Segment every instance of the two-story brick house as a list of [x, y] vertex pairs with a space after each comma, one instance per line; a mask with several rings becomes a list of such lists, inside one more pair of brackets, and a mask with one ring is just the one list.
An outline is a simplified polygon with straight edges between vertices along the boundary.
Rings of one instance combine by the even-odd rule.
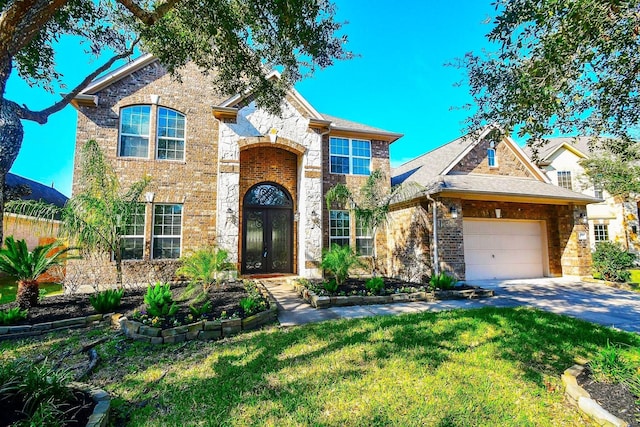
[[[349, 211], [328, 211], [324, 205], [324, 194], [333, 185], [341, 181], [355, 188], [360, 187], [371, 170], [379, 169], [390, 175], [389, 144], [400, 138], [399, 134], [320, 114], [294, 88], [287, 94], [279, 117], [257, 107], [249, 95], [224, 96], [194, 65], [181, 70], [182, 83], [175, 81], [154, 57], [147, 54], [93, 82], [74, 101], [78, 114], [76, 154], [86, 140], [96, 139], [125, 186], [147, 175], [153, 178], [138, 212], [123, 239], [125, 282], [143, 282], [167, 277], [176, 267], [176, 259], [192, 250], [215, 244], [227, 250], [241, 274], [291, 273], [309, 277], [319, 277], [322, 249], [335, 242], [351, 245], [364, 255], [370, 254], [372, 235], [357, 227]], [[99, 270], [94, 264], [90, 268], [102, 283], [113, 283], [116, 276], [106, 254]], [[81, 188], [79, 162], [75, 162], [73, 193]], [[83, 269], [82, 260], [75, 267]]]

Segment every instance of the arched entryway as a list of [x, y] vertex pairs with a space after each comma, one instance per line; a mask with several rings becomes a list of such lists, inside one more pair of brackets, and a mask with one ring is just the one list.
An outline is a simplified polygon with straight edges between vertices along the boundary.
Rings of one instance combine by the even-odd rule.
[[293, 272], [293, 203], [291, 195], [283, 186], [272, 182], [262, 182], [251, 187], [246, 193], [243, 200], [243, 228], [242, 265], [242, 274], [289, 273]]

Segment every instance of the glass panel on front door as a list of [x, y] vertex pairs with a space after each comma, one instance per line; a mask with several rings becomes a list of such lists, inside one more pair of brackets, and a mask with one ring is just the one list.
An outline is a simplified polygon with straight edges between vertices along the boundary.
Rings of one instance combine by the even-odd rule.
[[292, 214], [292, 201], [287, 191], [277, 184], [261, 183], [251, 188], [244, 197], [244, 224], [242, 272], [246, 274], [285, 273], [292, 272], [292, 237], [293, 233]]

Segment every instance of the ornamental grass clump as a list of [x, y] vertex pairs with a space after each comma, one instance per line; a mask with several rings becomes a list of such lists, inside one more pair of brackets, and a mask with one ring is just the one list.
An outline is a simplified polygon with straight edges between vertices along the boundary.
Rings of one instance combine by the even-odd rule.
[[6, 326], [7, 325], [12, 325], [17, 323], [22, 320], [26, 319], [28, 312], [27, 310], [23, 310], [19, 307], [15, 307], [9, 309], [0, 311], [0, 325]]
[[430, 280], [430, 286], [432, 290], [440, 289], [441, 290], [449, 290], [454, 288], [457, 282], [456, 278], [445, 273], [446, 272], [442, 272], [438, 274], [433, 274]]
[[365, 283], [365, 287], [371, 294], [378, 295], [384, 290], [385, 286], [384, 279], [381, 277], [375, 277], [368, 279]]
[[174, 316], [177, 312], [179, 308], [175, 303], [170, 289], [170, 285], [167, 283], [156, 282], [154, 285], [150, 285], [144, 298], [144, 302], [146, 305], [148, 315], [151, 317], [165, 318]]
[[109, 289], [90, 296], [89, 301], [92, 306], [97, 312], [102, 314], [111, 312], [120, 306], [122, 297], [124, 293], [124, 289]]

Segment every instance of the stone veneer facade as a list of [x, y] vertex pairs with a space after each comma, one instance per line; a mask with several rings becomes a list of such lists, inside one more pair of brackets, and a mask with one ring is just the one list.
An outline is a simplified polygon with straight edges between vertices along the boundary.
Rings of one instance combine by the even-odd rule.
[[[79, 152], [86, 140], [95, 139], [113, 166], [124, 189], [147, 174], [152, 179], [147, 191], [154, 193], [153, 202], [146, 205], [143, 260], [123, 261], [123, 272], [126, 283], [145, 283], [155, 280], [169, 280], [177, 266], [176, 260], [153, 260], [151, 254], [153, 203], [182, 204], [181, 254], [214, 244], [227, 250], [240, 271], [242, 260], [242, 200], [247, 190], [258, 182], [274, 182], [286, 188], [293, 200], [293, 273], [308, 277], [321, 277], [320, 261], [323, 246], [328, 240], [327, 210], [323, 210], [324, 192], [336, 182], [345, 181], [355, 190], [367, 178], [328, 174], [329, 138], [334, 132], [312, 123], [309, 112], [297, 97], [290, 95], [283, 101], [281, 114], [277, 116], [257, 107], [250, 99], [236, 106], [235, 117], [215, 117], [211, 107], [221, 105], [227, 98], [216, 91], [209, 78], [191, 64], [181, 71], [183, 83], [176, 82], [156, 60], [95, 92], [98, 106], [79, 103], [73, 193], [81, 191]], [[134, 105], [151, 105], [149, 158], [130, 158], [118, 156], [119, 123], [120, 109]], [[156, 158], [156, 135], [157, 109], [161, 105], [186, 115], [184, 161], [160, 160]], [[94, 287], [115, 282], [115, 270], [108, 254], [71, 262], [69, 276], [76, 282], [85, 281]], [[372, 140], [372, 168], [380, 168], [389, 176], [389, 142]], [[272, 129], [278, 132], [274, 142], [268, 136]], [[355, 137], [370, 139], [356, 132]]]

